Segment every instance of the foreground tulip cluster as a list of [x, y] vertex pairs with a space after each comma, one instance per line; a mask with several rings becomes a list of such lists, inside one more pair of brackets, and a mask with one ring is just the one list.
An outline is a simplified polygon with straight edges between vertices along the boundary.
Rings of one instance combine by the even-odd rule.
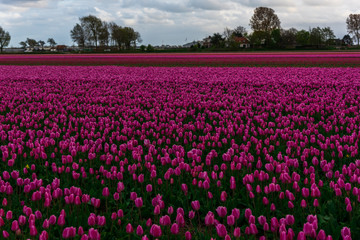
[[0, 66], [0, 148], [2, 161], [0, 167], [0, 238], [17, 239], [246, 239], [360, 239], [360, 159], [359, 155], [360, 123], [360, 70], [355, 68], [180, 68], [80, 67], [50, 66]]

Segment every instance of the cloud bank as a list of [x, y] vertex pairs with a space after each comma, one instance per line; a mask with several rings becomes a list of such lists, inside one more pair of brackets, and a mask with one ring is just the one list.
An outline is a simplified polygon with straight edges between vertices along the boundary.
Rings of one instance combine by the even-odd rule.
[[141, 34], [144, 44], [160, 45], [165, 44], [176, 45], [183, 44], [187, 41], [199, 40], [216, 32], [222, 33], [225, 27], [234, 28], [240, 25], [246, 27], [250, 32], [249, 21], [255, 8], [261, 6], [271, 7], [280, 18], [281, 26], [286, 29], [292, 27], [299, 29], [305, 29], [318, 26], [322, 27], [329, 26], [333, 29], [337, 37], [341, 38], [346, 32], [346, 18], [351, 13], [360, 13], [353, 10], [360, 9], [360, 2], [351, 0], [345, 2], [334, 0], [301, 0], [297, 1], [291, 0], [227, 0], [221, 1], [209, 0], [104, 0], [0, 0], [0, 26], [11, 33], [12, 39], [9, 45], [18, 46], [18, 42], [31, 38], [45, 41], [50, 37], [55, 39], [56, 43], [71, 45], [70, 31], [78, 21], [79, 17], [91, 14], [97, 16], [106, 21], [114, 21], [120, 25], [132, 27]]

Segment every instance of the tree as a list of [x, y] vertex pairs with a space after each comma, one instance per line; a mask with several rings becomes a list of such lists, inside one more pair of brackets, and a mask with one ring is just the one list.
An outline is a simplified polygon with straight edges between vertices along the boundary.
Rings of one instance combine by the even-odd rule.
[[7, 46], [8, 46], [9, 43], [11, 39], [11, 37], [9, 33], [10, 32], [5, 31], [0, 25], [0, 50], [1, 54], [3, 52], [3, 48]]
[[344, 34], [342, 41], [344, 45], [349, 46], [353, 45], [353, 42], [351, 37], [349, 36], [351, 35], [346, 34], [345, 36]]
[[280, 29], [274, 29], [271, 33], [271, 40], [270, 44], [272, 48], [279, 48], [281, 45], [282, 40], [281, 31]]
[[96, 17], [97, 16], [89, 15], [88, 16], [82, 17], [80, 18], [81, 26], [83, 29], [85, 33], [85, 37], [93, 44], [95, 45], [95, 49], [97, 49], [99, 39], [101, 31], [103, 30], [103, 25], [101, 19]]
[[281, 28], [280, 27], [280, 21], [278, 17], [275, 13], [273, 9], [265, 7], [259, 7], [254, 10], [254, 14], [250, 20], [250, 25], [254, 32], [257, 31], [261, 31], [270, 34], [273, 30]]
[[29, 47], [33, 48], [37, 45], [37, 41], [34, 39], [27, 38], [26, 43], [27, 43]]
[[134, 30], [133, 28], [129, 27], [123, 27], [119, 26], [115, 23], [110, 23], [109, 26], [112, 40], [115, 42], [119, 49], [130, 49], [132, 44], [135, 48], [136, 46], [136, 42], [140, 42], [142, 41], [139, 33]]
[[111, 38], [115, 43], [118, 47], [119, 50], [123, 48], [122, 47], [124, 42], [124, 34], [123, 29], [122, 27], [117, 25], [117, 24], [113, 22], [109, 24], [109, 26], [111, 34]]
[[324, 27], [326, 28], [322, 28], [322, 32], [324, 40], [328, 45], [330, 40], [335, 38], [336, 37], [333, 31], [330, 27]]
[[53, 38], [48, 38], [47, 42], [48, 42], [51, 47], [55, 47], [56, 43], [57, 44]]
[[232, 29], [232, 35], [236, 37], [242, 37], [247, 36], [247, 32], [246, 28], [242, 26], [240, 26], [236, 27], [233, 31]]
[[296, 44], [296, 37], [298, 30], [294, 28], [291, 28], [287, 30], [282, 29], [281, 32], [281, 45], [284, 47], [288, 46], [292, 46]]
[[348, 33], [353, 35], [353, 38], [357, 40], [357, 44], [359, 47], [360, 41], [360, 14], [350, 14], [347, 19], [346, 21]]
[[278, 17], [275, 13], [273, 9], [265, 7], [259, 7], [254, 10], [254, 14], [250, 20], [250, 25], [254, 32], [262, 32], [259, 34], [255, 34], [255, 36], [259, 36], [265, 34], [265, 38], [266, 44], [267, 45], [271, 44], [271, 32], [272, 32], [276, 29], [280, 29], [280, 21]]
[[25, 48], [26, 50], [27, 44], [25, 41], [21, 41], [19, 44], [21, 45], [24, 50]]
[[41, 46], [42, 49], [42, 51], [45, 44], [45, 42], [41, 40], [40, 40], [36, 43]]
[[259, 47], [265, 45], [269, 34], [262, 31], [255, 31], [249, 36], [251, 44], [255, 47]]
[[308, 31], [304, 30], [301, 30], [296, 33], [296, 42], [298, 45], [302, 45], [302, 46], [310, 44], [309, 43], [310, 33]]
[[108, 46], [109, 44], [109, 40], [110, 34], [109, 29], [109, 25], [106, 21], [102, 22], [102, 26], [100, 30], [99, 31], [99, 42], [101, 46]]
[[154, 52], [155, 51], [154, 47], [150, 44], [148, 44], [147, 48], [146, 46], [146, 51], [149, 52]]
[[309, 32], [310, 34], [309, 39], [309, 43], [312, 45], [316, 45], [318, 47], [323, 44], [325, 40], [325, 35], [324, 37], [323, 30], [319, 27], [315, 27], [317, 28], [310, 28]]
[[138, 43], [142, 43], [142, 41], [143, 41], [139, 32], [135, 32], [133, 43], [135, 49], [137, 44]]
[[233, 32], [234, 31], [229, 28], [227, 26], [224, 30], [223, 35], [225, 39], [225, 41], [229, 42], [231, 39]]
[[224, 39], [220, 33], [214, 33], [212, 37], [211, 35], [210, 43], [211, 41], [211, 45], [220, 48], [218, 47], [223, 47], [224, 45]]
[[86, 38], [85, 36], [85, 32], [83, 28], [80, 24], [76, 24], [72, 30], [70, 31], [71, 37], [74, 42], [76, 42], [79, 47], [85, 47]]

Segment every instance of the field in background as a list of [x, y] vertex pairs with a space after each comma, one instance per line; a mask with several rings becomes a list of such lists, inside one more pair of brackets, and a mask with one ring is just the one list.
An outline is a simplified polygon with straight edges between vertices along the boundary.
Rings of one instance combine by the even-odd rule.
[[280, 67], [310, 67], [314, 66], [321, 67], [360, 67], [360, 52], [276, 52], [274, 53], [217, 53], [180, 54], [79, 54], [29, 55], [0, 55], [0, 65], [91, 65], [108, 65], [131, 66], [207, 66], [222, 67], [226, 66], [255, 67], [261, 66]]

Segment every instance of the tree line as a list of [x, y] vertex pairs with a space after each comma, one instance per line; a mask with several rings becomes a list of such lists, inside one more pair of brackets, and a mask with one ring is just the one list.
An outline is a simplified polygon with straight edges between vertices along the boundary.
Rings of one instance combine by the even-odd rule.
[[[22, 41], [19, 43], [21, 47], [25, 49], [25, 48], [30, 47], [28, 48], [33, 48], [37, 46], [38, 46], [42, 49], [44, 48], [45, 42], [46, 41], [40, 40], [37, 41], [37, 40], [30, 38], [28, 38], [24, 41]], [[55, 47], [57, 43], [55, 41], [53, 38], [48, 38], [47, 43], [49, 43], [50, 47]]]
[[250, 20], [250, 25], [252, 32], [248, 33], [245, 27], [239, 26], [234, 29], [225, 28], [223, 34], [215, 33], [209, 37], [211, 45], [219, 48], [228, 47], [233, 48], [238, 47], [238, 37], [244, 37], [249, 40], [249, 41], [253, 47], [280, 48], [285, 48], [293, 46], [312, 47], [317, 47], [339, 45], [353, 45], [353, 40], [357, 41], [357, 45], [359, 46], [360, 33], [360, 14], [350, 14], [346, 20], [348, 34], [344, 35], [342, 39], [337, 39], [333, 31], [330, 27], [318, 27], [310, 28], [307, 30], [298, 30], [295, 28], [285, 29], [281, 28], [281, 23], [279, 18], [273, 9], [265, 7], [259, 7], [254, 10], [254, 13]]
[[70, 32], [71, 38], [78, 46], [83, 48], [88, 47], [95, 47], [96, 50], [100, 46], [105, 47], [112, 46], [116, 46], [119, 50], [124, 49], [136, 48], [136, 44], [142, 42], [140, 34], [130, 27], [123, 27], [118, 25], [114, 22], [109, 22], [103, 21], [99, 18], [93, 15], [89, 15], [84, 17], [79, 18], [80, 22], [76, 24]]

